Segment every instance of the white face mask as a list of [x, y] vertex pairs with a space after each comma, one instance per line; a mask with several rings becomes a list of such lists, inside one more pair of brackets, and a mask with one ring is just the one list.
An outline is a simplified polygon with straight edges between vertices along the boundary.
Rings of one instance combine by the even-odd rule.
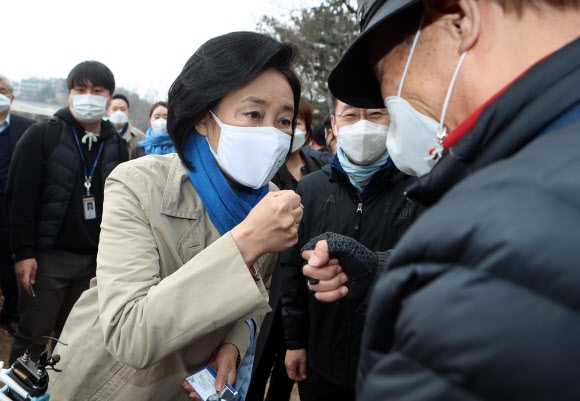
[[72, 111], [74, 115], [80, 122], [91, 123], [99, 121], [102, 117], [106, 115], [106, 108], [108, 97], [100, 96], [90, 94], [72, 95], [73, 108]]
[[389, 127], [382, 124], [377, 124], [363, 119], [354, 124], [341, 127], [338, 132], [337, 137], [337, 143], [345, 153], [348, 158], [355, 163], [361, 165], [367, 165], [373, 162], [386, 152], [387, 148], [386, 142], [388, 137]]
[[151, 127], [155, 134], [162, 134], [167, 132], [167, 120], [162, 118], [158, 119], [151, 122]]
[[268, 183], [283, 164], [290, 148], [291, 136], [273, 127], [246, 127], [232, 126], [223, 123], [211, 112], [214, 119], [221, 129], [217, 154], [213, 153], [217, 162], [224, 172], [241, 185], [255, 189], [260, 188]]
[[290, 153], [293, 153], [298, 150], [303, 146], [304, 146], [306, 139], [306, 132], [303, 131], [297, 128], [296, 127], [293, 137], [292, 147]]
[[[415, 176], [421, 176], [430, 172], [443, 153], [442, 140], [448, 134], [443, 123], [452, 90], [458, 73], [466, 54], [465, 51], [461, 56], [449, 87], [443, 106], [440, 122], [418, 112], [406, 101], [400, 97], [403, 83], [420, 33], [420, 29], [416, 35], [402, 76], [397, 96], [390, 96], [385, 99], [385, 103], [390, 115], [389, 135], [387, 137], [386, 145], [390, 156], [397, 168], [407, 174]], [[434, 153], [430, 153], [434, 148]]]
[[109, 116], [109, 121], [113, 124], [117, 126], [123, 126], [128, 122], [129, 116], [125, 113], [123, 111], [117, 110], [119, 111], [116, 111], [110, 115]]
[[5, 111], [9, 108], [11, 104], [11, 100], [6, 96], [4, 94], [0, 94], [0, 113], [4, 112]]

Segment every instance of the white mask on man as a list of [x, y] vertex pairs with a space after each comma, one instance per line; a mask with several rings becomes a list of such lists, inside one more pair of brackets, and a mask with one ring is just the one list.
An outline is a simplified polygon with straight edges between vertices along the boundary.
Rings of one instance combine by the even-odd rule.
[[291, 152], [289, 153], [293, 153], [298, 150], [303, 146], [304, 146], [306, 139], [306, 132], [296, 128], [293, 137]]
[[243, 127], [224, 124], [211, 112], [214, 119], [221, 129], [217, 153], [217, 155], [210, 146], [218, 164], [224, 172], [239, 184], [255, 189], [260, 188], [268, 183], [283, 164], [290, 148], [291, 136], [273, 127]]
[[110, 115], [109, 116], [109, 121], [113, 124], [117, 126], [123, 126], [128, 123], [129, 116], [124, 112], [120, 110], [116, 111]]
[[93, 123], [102, 119], [102, 117], [106, 115], [106, 106], [108, 101], [108, 97], [100, 96], [90, 94], [72, 95], [73, 108], [72, 112], [76, 118], [82, 122], [89, 123]]
[[0, 114], [10, 108], [11, 102], [10, 98], [9, 98], [3, 94], [0, 94]]
[[389, 126], [374, 123], [365, 119], [363, 119], [354, 124], [341, 127], [337, 134], [337, 142], [348, 158], [355, 163], [361, 165], [367, 165], [373, 162], [386, 152], [387, 148], [386, 144], [389, 130]]
[[[447, 134], [444, 124], [444, 120], [451, 93], [458, 73], [467, 52], [464, 52], [461, 56], [446, 95], [439, 124], [433, 119], [417, 111], [406, 101], [400, 97], [404, 80], [421, 31], [420, 28], [415, 37], [400, 83], [397, 96], [390, 96], [385, 99], [385, 103], [390, 115], [389, 133], [386, 144], [390, 157], [399, 170], [414, 176], [420, 176], [429, 173], [439, 159], [443, 150], [442, 141]], [[434, 152], [429, 154], [433, 148]]]

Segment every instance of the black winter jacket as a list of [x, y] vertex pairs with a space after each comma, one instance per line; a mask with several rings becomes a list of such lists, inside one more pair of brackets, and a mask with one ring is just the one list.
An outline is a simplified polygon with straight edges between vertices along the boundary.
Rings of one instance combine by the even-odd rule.
[[538, 63], [509, 87], [481, 113], [475, 124], [430, 172], [408, 191], [413, 198], [433, 205], [412, 226], [392, 253], [387, 270], [374, 288], [368, 310], [360, 362], [359, 401], [446, 400], [534, 401], [580, 400], [580, 39]]
[[91, 191], [95, 198], [97, 219], [84, 220], [83, 207], [83, 196], [85, 192], [83, 163], [74, 139], [73, 126], [80, 142], [85, 133], [84, 129], [74, 118], [67, 107], [56, 112], [57, 117], [31, 126], [20, 139], [15, 149], [9, 173], [7, 189], [7, 204], [11, 227], [11, 241], [16, 261], [34, 257], [37, 249], [48, 252], [55, 248], [80, 253], [97, 253], [103, 202], [104, 181], [109, 174], [119, 163], [129, 159], [125, 140], [120, 137], [108, 121], [101, 121], [101, 131], [98, 141], [93, 144], [89, 152], [87, 144], [81, 144], [84, 159], [89, 173], [97, 156], [100, 146], [104, 142], [103, 150], [98, 162], [92, 182]]
[[344, 389], [354, 390], [356, 371], [366, 304], [345, 300], [324, 304], [316, 300], [308, 289], [301, 268], [305, 262], [300, 255], [300, 249], [310, 239], [325, 232], [333, 232], [351, 236], [373, 250], [382, 250], [393, 247], [397, 241], [419, 212], [418, 205], [407, 200], [403, 194], [406, 187], [416, 179], [401, 172], [389, 163], [375, 174], [363, 193], [365, 198], [353, 187], [340, 167], [338, 159], [334, 158], [333, 163], [303, 178], [299, 183], [296, 191], [302, 198], [304, 213], [299, 229], [299, 239], [297, 245], [290, 251], [283, 253], [280, 257], [284, 278], [282, 285], [282, 314], [287, 349], [307, 349], [307, 358], [309, 369], [314, 369], [330, 382]]

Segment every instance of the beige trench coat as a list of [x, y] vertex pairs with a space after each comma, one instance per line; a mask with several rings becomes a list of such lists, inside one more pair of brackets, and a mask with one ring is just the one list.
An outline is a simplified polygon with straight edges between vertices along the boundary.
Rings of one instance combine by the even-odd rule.
[[237, 346], [243, 358], [249, 344], [249, 329], [244, 320], [249, 317], [260, 317], [270, 311], [267, 291], [263, 281], [268, 281], [275, 264], [275, 254], [264, 255], [256, 264], [262, 279], [255, 282], [248, 270], [230, 233], [221, 237], [209, 218], [177, 155], [172, 154], [161, 156], [148, 156], [119, 165], [107, 179], [96, 276], [91, 283], [91, 288], [83, 293], [70, 314], [60, 338], [67, 346], [58, 345], [54, 352], [61, 355], [61, 373], [50, 373], [49, 392], [53, 401], [106, 400], [189, 400], [181, 385], [183, 379], [205, 365], [214, 349], [223, 342], [230, 342]]

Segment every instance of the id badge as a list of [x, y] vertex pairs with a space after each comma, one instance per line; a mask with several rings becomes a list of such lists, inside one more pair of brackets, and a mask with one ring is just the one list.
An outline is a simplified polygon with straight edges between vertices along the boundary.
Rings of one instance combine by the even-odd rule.
[[84, 218], [85, 220], [89, 220], [96, 219], [96, 204], [94, 196], [90, 195], [87, 195], [83, 196], [83, 206]]

